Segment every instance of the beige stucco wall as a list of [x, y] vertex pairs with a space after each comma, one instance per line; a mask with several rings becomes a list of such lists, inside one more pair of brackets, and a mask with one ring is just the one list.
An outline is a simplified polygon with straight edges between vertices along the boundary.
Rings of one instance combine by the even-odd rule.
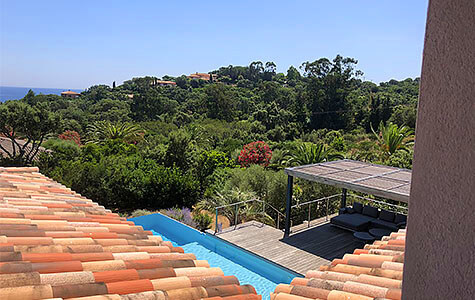
[[416, 131], [416, 140], [409, 212], [403, 284], [403, 299], [475, 299], [475, 0], [430, 0], [424, 48], [418, 116]]

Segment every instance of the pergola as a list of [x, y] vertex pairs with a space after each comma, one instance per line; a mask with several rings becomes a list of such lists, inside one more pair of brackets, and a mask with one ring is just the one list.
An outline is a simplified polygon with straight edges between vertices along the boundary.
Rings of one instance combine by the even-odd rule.
[[338, 187], [342, 189], [341, 207], [346, 207], [346, 195], [348, 189], [397, 201], [408, 203], [411, 183], [411, 170], [344, 159], [345, 160], [341, 160], [287, 168], [284, 170], [288, 177], [285, 230], [285, 236], [289, 236], [290, 232], [290, 227], [291, 205], [293, 185], [293, 178], [296, 177], [315, 182], [321, 183]]

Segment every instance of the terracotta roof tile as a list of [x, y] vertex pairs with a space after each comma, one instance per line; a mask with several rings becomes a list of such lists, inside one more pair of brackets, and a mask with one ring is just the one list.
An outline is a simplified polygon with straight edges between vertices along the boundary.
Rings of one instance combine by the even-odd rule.
[[[195, 255], [184, 251], [150, 232], [86, 198], [40, 174], [37, 168], [0, 168], [0, 299], [62, 299], [113, 300], [158, 299], [169, 300], [202, 299], [225, 300], [261, 300], [252, 286], [240, 284], [235, 276], [224, 276], [222, 269], [210, 267], [207, 261], [197, 260]], [[393, 262], [384, 267], [390, 270], [398, 269], [398, 265]]]
[[342, 259], [334, 259], [329, 265], [321, 266], [319, 270], [308, 271], [305, 278], [295, 278], [290, 285], [279, 285], [271, 296], [271, 300], [301, 300], [320, 299], [337, 300], [396, 299], [401, 299], [401, 292], [404, 256], [405, 230], [398, 231], [370, 245], [366, 245], [364, 249], [357, 249], [351, 254], [346, 254]]

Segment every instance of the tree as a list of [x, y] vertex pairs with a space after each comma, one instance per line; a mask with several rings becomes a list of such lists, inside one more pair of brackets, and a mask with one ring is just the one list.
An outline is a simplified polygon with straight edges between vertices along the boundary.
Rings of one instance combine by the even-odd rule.
[[206, 86], [205, 92], [207, 96], [205, 100], [205, 105], [208, 111], [208, 115], [210, 118], [223, 119], [221, 120], [231, 121], [235, 114], [235, 107], [236, 105], [235, 96], [231, 88], [223, 83], [217, 83]]
[[264, 71], [264, 67], [262, 62], [260, 61], [253, 61], [249, 66], [249, 79], [252, 81], [257, 82], [260, 78], [261, 75]]
[[391, 116], [389, 120], [390, 121], [400, 126], [406, 125], [410, 127], [411, 128], [415, 128], [416, 121], [417, 115], [417, 109], [416, 104], [411, 104], [413, 105], [399, 105], [395, 107]]
[[291, 152], [291, 158], [286, 162], [287, 165], [294, 166], [305, 165], [319, 163], [344, 158], [341, 154], [333, 152], [333, 149], [329, 148], [323, 144], [315, 144], [307, 142], [299, 143]]
[[381, 121], [378, 128], [378, 132], [377, 134], [371, 125], [371, 128], [373, 133], [377, 139], [379, 145], [382, 150], [384, 155], [388, 157], [389, 156], [393, 155], [396, 151], [401, 150], [408, 151], [407, 145], [408, 146], [413, 143], [414, 139], [413, 131], [409, 128], [405, 126], [399, 126], [390, 122], [389, 121], [386, 125]]
[[287, 72], [287, 80], [289, 80], [289, 81], [293, 80], [297, 81], [301, 79], [301, 75], [299, 71], [293, 66], [290, 66]]
[[44, 141], [47, 135], [56, 131], [60, 123], [60, 118], [55, 114], [49, 111], [45, 103], [39, 103], [35, 106], [31, 106], [25, 103], [17, 101], [8, 101], [0, 105], [0, 130], [2, 135], [6, 138], [10, 140], [11, 147], [6, 147], [0, 143], [0, 148], [9, 156], [2, 161], [5, 164], [21, 166], [26, 165], [30, 165], [38, 153], [42, 142]]
[[200, 182], [201, 190], [204, 191], [209, 184], [209, 178], [217, 168], [221, 168], [232, 167], [233, 165], [229, 158], [226, 155], [226, 153], [220, 151], [214, 150], [209, 151], [205, 151], [201, 152], [198, 161], [196, 169], [197, 176]]
[[183, 170], [188, 170], [193, 162], [193, 152], [192, 138], [189, 133], [183, 130], [179, 130], [171, 133], [169, 137], [169, 140], [166, 152], [164, 158], [165, 166], [181, 168]]
[[138, 126], [127, 123], [113, 123], [106, 121], [98, 121], [88, 127], [89, 141], [95, 143], [102, 143], [109, 140], [120, 140], [124, 142], [134, 143], [141, 139], [144, 133]]
[[89, 106], [87, 109], [92, 115], [92, 120], [100, 121], [121, 122], [127, 122], [131, 120], [130, 116], [131, 114], [130, 104], [128, 102], [120, 100], [115, 100], [106, 98], [98, 101], [94, 104]]
[[354, 69], [358, 61], [352, 58], [345, 58], [338, 55], [331, 61], [325, 57], [312, 62], [304, 62], [301, 67], [307, 79], [307, 84], [306, 93], [309, 98], [312, 112], [310, 125], [312, 129], [326, 128], [337, 129], [345, 129], [349, 127], [351, 114], [350, 110], [350, 106], [347, 98], [351, 90], [355, 89], [359, 81], [358, 77], [364, 73]]
[[271, 81], [274, 77], [276, 73], [276, 64], [273, 62], [266, 62], [264, 69], [263, 75], [263, 79], [269, 81]]

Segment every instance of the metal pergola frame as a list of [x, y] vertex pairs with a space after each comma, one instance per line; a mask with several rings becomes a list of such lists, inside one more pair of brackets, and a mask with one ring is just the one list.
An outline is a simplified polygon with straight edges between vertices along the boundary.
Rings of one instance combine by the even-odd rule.
[[345, 159], [340, 160], [308, 165], [299, 166], [285, 169], [284, 171], [288, 176], [286, 203], [285, 237], [289, 236], [290, 232], [290, 221], [292, 204], [293, 180], [294, 177], [338, 187], [342, 189], [341, 207], [345, 207], [346, 203], [347, 189], [373, 195], [400, 202], [408, 203], [409, 201], [411, 178], [412, 174], [411, 170]]

